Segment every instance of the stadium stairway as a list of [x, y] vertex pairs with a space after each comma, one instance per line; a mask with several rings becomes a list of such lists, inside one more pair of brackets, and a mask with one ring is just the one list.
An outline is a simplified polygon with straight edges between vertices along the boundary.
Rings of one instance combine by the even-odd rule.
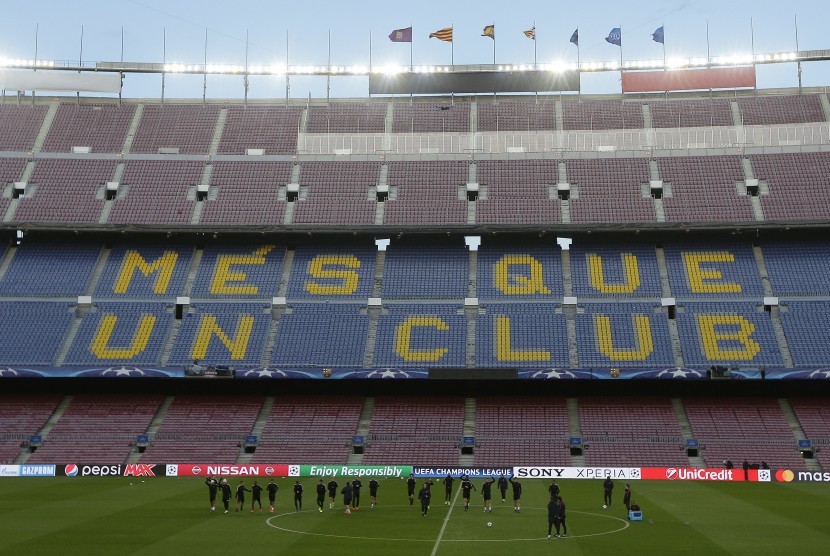
[[[146, 431], [146, 435], [152, 440], [158, 430], [174, 400], [174, 396], [166, 396], [165, 398], [159, 406], [157, 412], [153, 417]], [[138, 462], [142, 455], [135, 446], [128, 457], [125, 463], [129, 464]]]
[[133, 116], [129, 129], [128, 129], [122, 149], [122, 154], [129, 154], [131, 150], [144, 110], [144, 104], [137, 104]]
[[[792, 356], [781, 321], [780, 312], [780, 307], [776, 306], [772, 306], [769, 311], [771, 324], [778, 344], [784, 366], [790, 368], [794, 366]], [[753, 245], [753, 252], [761, 280], [764, 297], [770, 297], [774, 296], [773, 290], [761, 247], [758, 245]]]
[[[672, 398], [671, 402], [679, 424], [683, 440], [693, 439], [694, 437], [692, 433], [691, 426], [682, 401], [680, 398]], [[690, 467], [705, 467], [705, 463], [702, 457], [699, 455], [697, 456], [688, 456]]]
[[830, 101], [826, 94], [820, 94], [819, 97], [822, 108], [826, 121], [830, 123]]
[[58, 111], [60, 104], [56, 102], [50, 104], [47, 111], [38, 134], [35, 140], [32, 150], [35, 154], [41, 151]]
[[[274, 396], [266, 396], [262, 404], [259, 413], [255, 421], [249, 434], [259, 438], [268, 419], [274, 404]], [[254, 452], [246, 453], [245, 448], [243, 443], [236, 461], [237, 464], [245, 464], [250, 463], [254, 455]]]
[[[576, 398], [568, 398], [567, 401], [568, 423], [570, 437], [581, 437], [581, 426], [578, 399]], [[585, 466], [585, 455], [570, 455], [571, 466], [580, 467]]]
[[[73, 396], [67, 395], [60, 402], [42, 428], [37, 434], [41, 436], [43, 441], [47, 441], [49, 433], [55, 425], [58, 422], [72, 402]], [[25, 464], [28, 460], [32, 453], [27, 450], [22, 450], [14, 462], [14, 464]]]
[[[29, 160], [20, 178], [20, 181], [27, 184], [26, 189], [26, 195], [32, 195], [36, 190], [37, 185], [27, 185], [34, 171], [35, 166], [35, 162]], [[20, 201], [20, 197], [11, 199], [3, 216], [3, 222], [11, 222], [13, 219]]]
[[[375, 397], [365, 397], [358, 422], [357, 430], [355, 432], [355, 436], [363, 436], [365, 446], [368, 441], [368, 437], [372, 416], [374, 409], [375, 401]], [[363, 454], [356, 454], [352, 449], [347, 458], [346, 463], [350, 465], [358, 465], [362, 463], [363, 458]]]
[[[672, 297], [672, 293], [668, 276], [668, 268], [666, 262], [664, 248], [658, 247], [655, 251], [661, 285], [661, 297], [668, 298]], [[669, 333], [675, 365], [682, 368], [684, 364], [679, 331], [677, 325], [676, 319], [667, 319]]]
[[[476, 424], [476, 414], [477, 402], [476, 398], [465, 398], [465, 408], [463, 430], [463, 436], [468, 437], [475, 436]], [[464, 467], [470, 467], [474, 466], [475, 457], [474, 454], [459, 454], [459, 466]]]
[[[779, 398], [778, 401], [783, 414], [796, 440], [807, 440], [806, 435], [789, 401], [784, 398]], [[818, 459], [813, 458], [811, 459], [804, 459], [805, 466], [809, 471], [818, 472], [822, 471], [821, 466]]]

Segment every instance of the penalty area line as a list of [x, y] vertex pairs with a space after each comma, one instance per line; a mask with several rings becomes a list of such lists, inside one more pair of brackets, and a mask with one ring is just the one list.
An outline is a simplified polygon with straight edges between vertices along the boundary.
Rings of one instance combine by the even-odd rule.
[[446, 528], [453, 510], [456, 504], [458, 496], [460, 495], [461, 489], [459, 488], [456, 492], [455, 496], [450, 506], [450, 509], [445, 517], [441, 528], [432, 550], [431, 556], [435, 556], [436, 554]]

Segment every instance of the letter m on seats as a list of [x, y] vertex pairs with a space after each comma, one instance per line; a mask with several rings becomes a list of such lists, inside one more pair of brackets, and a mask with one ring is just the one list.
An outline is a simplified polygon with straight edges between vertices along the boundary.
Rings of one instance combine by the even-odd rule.
[[120, 272], [113, 289], [115, 294], [123, 294], [127, 292], [132, 281], [133, 275], [137, 270], [147, 277], [156, 272], [153, 292], [157, 294], [166, 294], [178, 259], [178, 253], [173, 251], [166, 251], [158, 258], [149, 263], [140, 253], [134, 251], [126, 251]]

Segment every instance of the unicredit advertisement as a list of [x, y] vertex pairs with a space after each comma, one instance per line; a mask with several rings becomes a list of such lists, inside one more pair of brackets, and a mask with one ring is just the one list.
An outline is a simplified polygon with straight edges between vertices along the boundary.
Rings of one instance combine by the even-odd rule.
[[674, 468], [652, 467], [643, 467], [641, 471], [641, 478], [645, 480], [695, 481], [726, 482], [771, 482], [771, 470], [748, 469], [745, 476], [743, 469], [705, 468], [689, 468], [680, 467]]

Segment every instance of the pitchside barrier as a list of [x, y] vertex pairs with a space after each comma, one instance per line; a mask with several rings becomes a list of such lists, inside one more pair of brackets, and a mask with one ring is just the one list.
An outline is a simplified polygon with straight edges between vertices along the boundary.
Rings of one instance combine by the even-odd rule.
[[800, 470], [736, 469], [677, 467], [550, 467], [531, 466], [511, 467], [430, 467], [406, 465], [346, 465], [265, 463], [259, 464], [177, 463], [173, 464], [126, 464], [110, 465], [88, 464], [40, 464], [0, 465], [0, 477], [204, 477], [208, 476], [227, 477], [338, 478], [342, 479], [365, 478], [404, 478], [408, 477], [441, 479], [449, 474], [456, 478], [464, 476], [474, 479], [496, 478], [502, 475], [518, 479], [542, 479], [601, 480], [608, 477], [620, 481], [641, 480], [718, 482], [786, 483], [791, 482], [830, 482], [830, 472], [812, 472]]

